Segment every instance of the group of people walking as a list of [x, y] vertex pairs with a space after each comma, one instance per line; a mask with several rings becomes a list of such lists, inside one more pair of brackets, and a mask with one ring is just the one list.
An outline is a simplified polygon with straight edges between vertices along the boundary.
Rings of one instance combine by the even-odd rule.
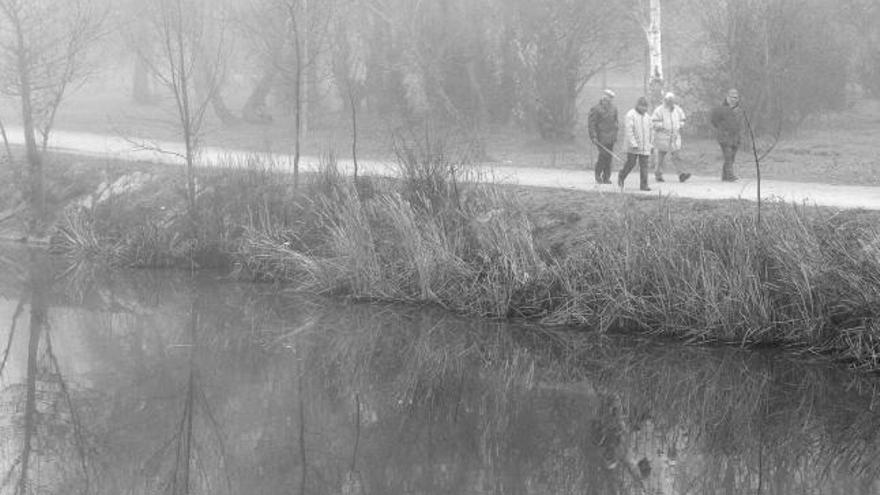
[[[641, 190], [648, 191], [649, 164], [652, 154], [656, 153], [654, 176], [656, 182], [665, 182], [664, 172], [667, 160], [671, 161], [679, 182], [686, 182], [692, 175], [684, 169], [680, 155], [682, 147], [682, 129], [686, 121], [686, 114], [676, 102], [676, 97], [672, 92], [664, 94], [663, 103], [650, 112], [647, 98], [640, 97], [633, 108], [627, 112], [624, 118], [624, 130], [623, 137], [626, 148], [626, 160], [617, 177], [617, 185], [622, 188], [627, 176], [638, 165]], [[588, 118], [589, 135], [599, 152], [595, 168], [596, 183], [611, 184], [611, 164], [619, 132], [618, 110], [614, 103], [615, 94], [611, 89], [606, 89], [597, 105], [590, 110]], [[722, 180], [730, 182], [739, 180], [733, 172], [734, 159], [741, 140], [742, 111], [739, 105], [739, 95], [736, 89], [731, 89], [721, 105], [711, 110], [710, 119], [723, 155]]]

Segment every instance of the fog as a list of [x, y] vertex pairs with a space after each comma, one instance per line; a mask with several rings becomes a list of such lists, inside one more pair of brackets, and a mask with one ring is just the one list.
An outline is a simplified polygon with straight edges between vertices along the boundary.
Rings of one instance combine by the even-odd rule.
[[34, 130], [32, 137], [16, 138], [32, 155], [57, 132], [72, 131], [119, 137], [143, 147], [159, 141], [183, 143], [180, 155], [191, 164], [204, 146], [254, 151], [316, 157], [331, 153], [339, 159], [391, 159], [394, 142], [407, 135], [437, 135], [466, 161], [494, 166], [537, 167], [592, 171], [600, 149], [591, 143], [587, 114], [608, 87], [614, 92], [620, 127], [613, 168], [620, 169], [625, 159], [623, 117], [645, 95], [652, 110], [671, 92], [686, 115], [680, 159], [690, 174], [720, 177], [723, 158], [709, 116], [731, 87], [739, 89], [746, 126], [736, 163], [738, 177], [755, 179], [758, 157], [763, 179], [838, 184], [879, 185], [880, 173], [873, 144], [877, 136], [880, 87], [880, 6], [869, 0], [826, 1], [628, 0], [447, 0], [427, 3], [409, 0], [168, 0], [112, 2], [84, 0], [60, 6], [50, 1], [1, 0], [3, 92], [0, 120], [17, 137], [21, 128]]

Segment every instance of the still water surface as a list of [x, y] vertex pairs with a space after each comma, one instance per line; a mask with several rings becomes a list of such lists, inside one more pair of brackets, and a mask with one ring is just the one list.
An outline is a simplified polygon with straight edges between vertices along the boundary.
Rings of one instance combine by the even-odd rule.
[[0, 494], [747, 494], [879, 494], [880, 444], [877, 381], [779, 353], [697, 348], [643, 340], [563, 332], [458, 318], [436, 310], [345, 304], [284, 296], [265, 286], [234, 283], [210, 274], [193, 279], [176, 272], [107, 273], [86, 267], [68, 271], [37, 252], [0, 252]]

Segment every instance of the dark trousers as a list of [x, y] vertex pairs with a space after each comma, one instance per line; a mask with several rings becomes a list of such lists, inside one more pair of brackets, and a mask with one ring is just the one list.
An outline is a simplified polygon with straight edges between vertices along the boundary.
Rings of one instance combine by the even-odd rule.
[[626, 162], [618, 175], [618, 184], [622, 187], [627, 176], [632, 170], [638, 161], [639, 168], [640, 184], [640, 189], [646, 189], [648, 186], [648, 168], [650, 156], [648, 155], [641, 155], [632, 153], [628, 153]]
[[720, 143], [724, 161], [722, 171], [722, 180], [727, 180], [735, 178], [733, 167], [738, 147], [737, 145], [732, 145]]
[[598, 147], [598, 158], [595, 165], [595, 179], [597, 183], [607, 182], [610, 180], [612, 156], [611, 151], [613, 149], [614, 143], [601, 143]]

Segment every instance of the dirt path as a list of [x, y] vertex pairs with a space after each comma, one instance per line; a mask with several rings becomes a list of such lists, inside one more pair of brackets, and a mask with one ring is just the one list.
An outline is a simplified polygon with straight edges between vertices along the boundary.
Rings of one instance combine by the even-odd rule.
[[[165, 163], [181, 163], [182, 144], [178, 143], [155, 142], [79, 132], [53, 131], [50, 148], [59, 151], [95, 156], [103, 156], [134, 161], [149, 161]], [[761, 185], [761, 195], [764, 199], [843, 208], [857, 208], [880, 210], [880, 187], [831, 185], [818, 183], [792, 182], [765, 179]], [[509, 167], [487, 164], [481, 175], [500, 183], [589, 191], [619, 195], [620, 189], [613, 185], [595, 185], [592, 170], [577, 171], [541, 168]], [[687, 183], [667, 182], [662, 184], [651, 182], [652, 192], [638, 192], [638, 171], [628, 178], [624, 194], [647, 194], [700, 199], [738, 199], [755, 200], [757, 196], [757, 184], [755, 180], [742, 180], [736, 183], [724, 183], [715, 177], [694, 176]], [[204, 166], [220, 166], [231, 161], [241, 163], [244, 158], [255, 155], [273, 159], [280, 169], [292, 169], [292, 159], [290, 155], [258, 153], [212, 147], [206, 147], [201, 156]], [[359, 161], [360, 174], [388, 176], [395, 175], [395, 166], [390, 163], [375, 161]], [[20, 127], [7, 129], [11, 144], [23, 144], [23, 135]], [[301, 170], [313, 170], [320, 164], [316, 157], [302, 157]], [[352, 166], [350, 160], [339, 160], [339, 168], [350, 173]]]

